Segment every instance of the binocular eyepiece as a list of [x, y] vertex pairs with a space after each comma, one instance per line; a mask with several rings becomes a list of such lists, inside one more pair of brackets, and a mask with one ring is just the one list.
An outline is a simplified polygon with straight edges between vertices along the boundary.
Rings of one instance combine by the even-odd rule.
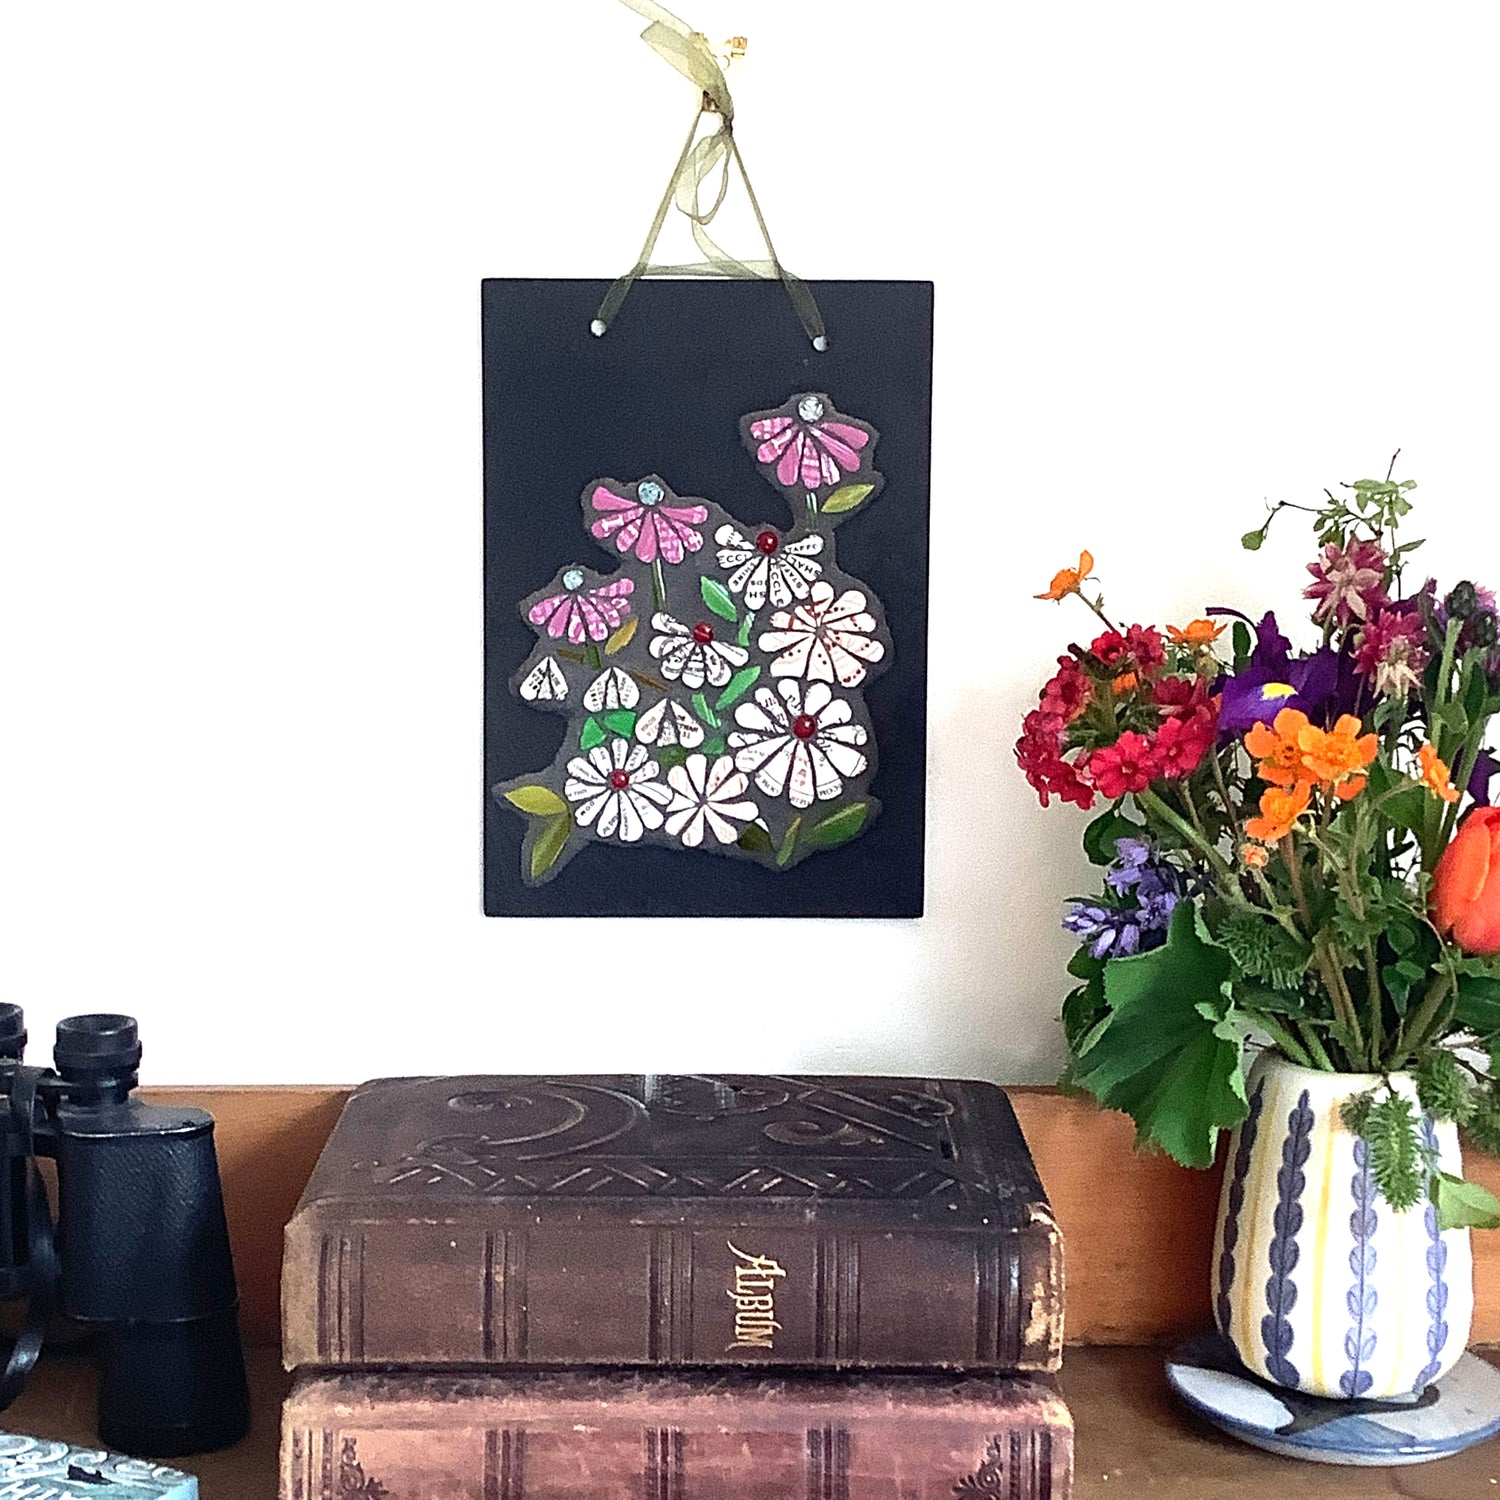
[[[67, 1017], [58, 1023], [54, 1051], [54, 1066], [73, 1103], [124, 1098], [137, 1084], [142, 1053], [137, 1023], [132, 1017], [107, 1012]], [[0, 1005], [0, 1062], [22, 1063], [28, 1039], [22, 1007], [8, 1003]]]
[[[238, 1301], [213, 1139], [213, 1119], [201, 1109], [149, 1105], [134, 1095], [142, 1052], [135, 1019], [106, 1012], [68, 1017], [57, 1025], [53, 1070], [25, 1065], [26, 1022], [20, 1006], [0, 1003], [0, 1301], [27, 1299], [26, 1323], [0, 1373], [0, 1409], [16, 1396], [41, 1346], [41, 1330], [54, 1310], [98, 1335], [100, 1349], [99, 1434], [106, 1446], [160, 1458], [210, 1450], [238, 1440], [249, 1424], [248, 1398], [236, 1311]], [[56, 1234], [47, 1190], [35, 1164], [44, 1155], [57, 1164]]]

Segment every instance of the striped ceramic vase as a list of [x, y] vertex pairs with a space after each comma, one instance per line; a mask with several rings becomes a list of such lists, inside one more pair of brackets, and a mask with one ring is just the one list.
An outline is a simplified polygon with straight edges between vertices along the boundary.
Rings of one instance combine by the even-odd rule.
[[[1278, 1384], [1321, 1396], [1377, 1399], [1418, 1392], [1449, 1370], [1466, 1346], [1474, 1306], [1469, 1231], [1438, 1231], [1434, 1208], [1425, 1199], [1409, 1212], [1394, 1212], [1374, 1186], [1364, 1145], [1340, 1121], [1341, 1100], [1381, 1083], [1374, 1075], [1334, 1074], [1297, 1067], [1268, 1052], [1256, 1060], [1248, 1079], [1249, 1114], [1232, 1136], [1216, 1229], [1212, 1288], [1216, 1321], [1251, 1370]], [[1456, 1127], [1423, 1117], [1422, 1128], [1446, 1172], [1461, 1172]], [[1414, 1086], [1399, 1074], [1393, 1084], [1415, 1100]]]

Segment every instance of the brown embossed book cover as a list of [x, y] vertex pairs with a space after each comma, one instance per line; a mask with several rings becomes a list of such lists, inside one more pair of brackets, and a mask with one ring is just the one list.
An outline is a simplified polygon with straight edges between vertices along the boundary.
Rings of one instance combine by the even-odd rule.
[[1045, 1378], [792, 1375], [724, 1371], [607, 1373], [584, 1371], [450, 1377], [404, 1373], [304, 1377], [285, 1403], [280, 1500], [562, 1500], [933, 1500], [989, 1496], [1017, 1500], [1068, 1500], [1072, 1469], [1072, 1422], [1063, 1401]]
[[921, 1078], [615, 1075], [390, 1079], [366, 1084], [351, 1097], [285, 1234], [283, 1345], [287, 1368], [464, 1365], [750, 1365], [1048, 1371], [1058, 1368], [1062, 1335], [1061, 1239], [1008, 1099], [993, 1084]]

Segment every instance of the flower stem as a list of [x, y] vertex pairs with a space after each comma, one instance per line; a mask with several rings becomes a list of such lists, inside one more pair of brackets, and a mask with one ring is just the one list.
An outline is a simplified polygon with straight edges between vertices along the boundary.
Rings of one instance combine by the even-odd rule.
[[587, 664], [596, 672], [602, 670], [602, 660], [597, 645], [591, 641], [586, 645]]
[[666, 597], [666, 591], [660, 556], [652, 562], [652, 588], [654, 605], [657, 610], [664, 608]]
[[809, 524], [815, 526], [819, 512], [816, 492], [809, 489], [806, 493], [806, 499]]
[[[1267, 1033], [1278, 1048], [1293, 1062], [1305, 1067], [1314, 1067], [1313, 1058], [1305, 1047], [1294, 1037], [1289, 1029], [1283, 1028], [1279, 1022], [1268, 1016], [1257, 1013], [1255, 1017], [1255, 1024]], [[1325, 1071], [1333, 1071], [1330, 1065]]]
[[1234, 871], [1208, 838], [1167, 804], [1152, 788], [1148, 787], [1134, 794], [1139, 805], [1159, 818], [1204, 855], [1227, 886], [1235, 883]]

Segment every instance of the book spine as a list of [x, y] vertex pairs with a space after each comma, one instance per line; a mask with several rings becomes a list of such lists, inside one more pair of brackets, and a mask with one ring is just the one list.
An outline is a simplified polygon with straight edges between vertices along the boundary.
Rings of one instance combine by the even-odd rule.
[[498, 1228], [430, 1218], [321, 1226], [315, 1213], [300, 1215], [287, 1230], [283, 1347], [288, 1368], [456, 1364], [488, 1366], [574, 1364], [876, 1367], [1048, 1372], [1059, 1368], [1062, 1336], [1060, 1235], [1043, 1204], [1025, 1229], [987, 1234], [909, 1230], [793, 1229], [741, 1222], [663, 1226], [544, 1221]]
[[288, 1411], [282, 1437], [279, 1500], [377, 1500], [402, 1494], [473, 1496], [480, 1500], [517, 1500], [562, 1494], [586, 1494], [598, 1500], [718, 1500], [732, 1492], [798, 1500], [857, 1500], [868, 1493], [899, 1493], [908, 1500], [952, 1500], [952, 1496], [1005, 1496], [1009, 1500], [1069, 1500], [1072, 1475], [1072, 1429], [1024, 1422], [967, 1430], [951, 1421], [927, 1426], [918, 1421], [896, 1422], [879, 1435], [860, 1423], [816, 1422], [795, 1431], [756, 1431], [756, 1444], [746, 1443], [730, 1411], [715, 1430], [591, 1421], [582, 1436], [562, 1437], [548, 1424], [408, 1426], [399, 1411], [387, 1427], [376, 1414], [352, 1423], [329, 1412], [326, 1424], [310, 1424]]

